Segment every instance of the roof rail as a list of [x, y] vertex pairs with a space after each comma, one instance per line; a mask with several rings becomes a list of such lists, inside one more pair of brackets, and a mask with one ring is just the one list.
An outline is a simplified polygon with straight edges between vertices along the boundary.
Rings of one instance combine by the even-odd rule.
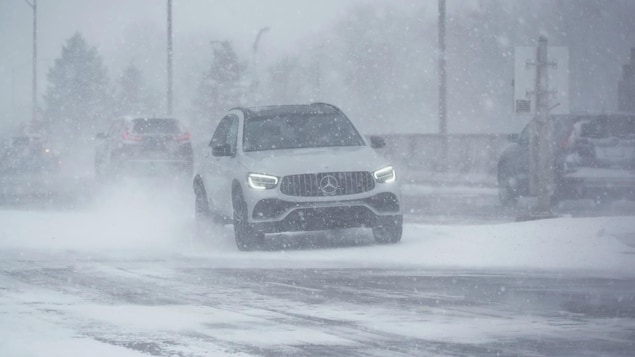
[[309, 105], [314, 106], [325, 106], [331, 108], [336, 111], [341, 111], [338, 107], [332, 104], [324, 102], [314, 102]]
[[241, 106], [235, 106], [237, 107], [233, 107], [228, 110], [229, 111], [237, 110], [242, 111], [245, 116], [250, 115], [248, 114], [253, 114], [251, 110], [247, 107]]

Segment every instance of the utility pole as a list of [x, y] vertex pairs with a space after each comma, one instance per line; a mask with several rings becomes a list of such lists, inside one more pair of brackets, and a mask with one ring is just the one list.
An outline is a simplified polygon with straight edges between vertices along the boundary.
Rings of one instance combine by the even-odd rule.
[[446, 83], [447, 79], [446, 66], [446, 0], [438, 0], [439, 15], [438, 24], [439, 58], [439, 134], [441, 138], [440, 168], [447, 169], [448, 146], [447, 127], [447, 88]]
[[270, 30], [270, 28], [268, 27], [264, 27], [259, 30], [259, 31], [252, 46], [253, 58], [253, 73], [254, 77], [253, 79], [254, 83], [254, 87], [257, 91], [257, 89], [259, 85], [259, 81], [257, 67], [257, 52], [260, 39], [263, 34]]
[[316, 50], [317, 54], [315, 57], [316, 74], [315, 83], [316, 88], [315, 92], [314, 99], [319, 101], [323, 97], [321, 96], [322, 68], [322, 63], [321, 65], [324, 49], [324, 43], [320, 43]]
[[32, 125], [36, 124], [37, 118], [37, 0], [25, 0], [26, 3], [32, 8], [33, 12], [33, 40], [32, 73]]
[[631, 48], [630, 59], [630, 63], [623, 66], [623, 70], [622, 79], [618, 83], [618, 111], [625, 112], [635, 112], [635, 47]]
[[548, 217], [552, 217], [551, 208], [551, 196], [554, 192], [553, 163], [553, 128], [552, 121], [549, 117], [549, 98], [548, 67], [552, 64], [548, 63], [547, 42], [546, 36], [540, 36], [536, 57], [536, 84], [535, 88], [536, 102], [536, 120], [533, 121], [529, 144], [530, 148], [530, 189], [533, 194], [537, 195], [538, 199], [533, 214], [536, 218]]
[[167, 0], [167, 115], [172, 117], [173, 107], [173, 68], [172, 70], [173, 63], [172, 56], [173, 58], [172, 37], [172, 0]]

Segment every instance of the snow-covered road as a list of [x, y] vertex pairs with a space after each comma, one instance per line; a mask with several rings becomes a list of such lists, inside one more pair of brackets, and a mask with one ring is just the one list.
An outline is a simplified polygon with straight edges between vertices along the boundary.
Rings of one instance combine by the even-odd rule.
[[566, 217], [542, 221], [452, 225], [406, 222], [403, 241], [396, 245], [374, 245], [368, 232], [361, 231], [299, 236], [272, 236], [267, 250], [247, 253], [236, 251], [230, 226], [217, 227], [207, 242], [194, 239], [191, 200], [179, 194], [159, 194], [151, 190], [121, 190], [105, 193], [84, 210], [31, 210], [6, 208], [0, 212], [0, 356], [58, 356], [81, 355], [104, 356], [205, 356], [230, 355], [259, 356], [300, 355], [368, 356], [527, 355], [536, 356], [585, 355], [631, 356], [635, 350], [635, 217], [630, 215], [580, 218]]
[[165, 356], [249, 355], [260, 356], [289, 355], [379, 356], [516, 355], [548, 356], [573, 355], [631, 356], [634, 349], [635, 317], [635, 279], [586, 278], [576, 275], [511, 271], [483, 272], [458, 270], [361, 268], [324, 269], [242, 268], [219, 268], [212, 262], [198, 259], [92, 260], [69, 256], [46, 259], [40, 256], [11, 261], [4, 260], [0, 277], [1, 356], [141, 356], [145, 354]]

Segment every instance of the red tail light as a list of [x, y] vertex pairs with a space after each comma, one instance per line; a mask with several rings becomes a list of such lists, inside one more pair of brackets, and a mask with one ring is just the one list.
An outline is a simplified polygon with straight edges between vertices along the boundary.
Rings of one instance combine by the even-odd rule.
[[186, 132], [181, 135], [174, 138], [177, 141], [189, 141], [191, 136], [190, 132]]
[[565, 135], [564, 136], [560, 142], [560, 148], [563, 149], [568, 149], [572, 146], [573, 142], [573, 138], [575, 128], [573, 124], [568, 130], [567, 134]]
[[127, 141], [133, 141], [138, 142], [142, 140], [142, 137], [137, 135], [134, 135], [130, 134], [127, 130], [122, 134], [122, 138]]

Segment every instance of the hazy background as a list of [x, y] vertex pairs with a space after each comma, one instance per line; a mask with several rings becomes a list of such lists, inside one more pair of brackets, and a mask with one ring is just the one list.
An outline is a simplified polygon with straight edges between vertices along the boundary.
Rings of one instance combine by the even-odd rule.
[[[247, 67], [246, 81], [254, 77], [252, 45], [260, 28], [270, 27], [260, 40], [257, 53], [258, 95], [239, 104], [268, 104], [328, 101], [340, 106], [365, 133], [435, 133], [438, 127], [437, 0], [335, 0], [331, 1], [281, 0], [264, 1], [250, 0], [173, 0], [175, 115], [190, 123], [202, 120], [193, 107], [201, 75], [211, 66], [213, 41], [229, 41]], [[615, 111], [617, 107], [617, 84], [635, 41], [635, 0], [447, 0], [448, 92], [448, 128], [451, 133], [490, 133], [513, 132], [525, 124], [512, 118], [513, 51], [515, 46], [535, 46], [540, 33], [548, 36], [550, 45], [570, 47], [570, 102], [572, 111]], [[47, 87], [47, 74], [68, 38], [79, 31], [103, 59], [113, 89], [125, 67], [133, 63], [141, 70], [149, 92], [159, 100], [153, 114], [165, 114], [166, 56], [166, 0], [38, 0], [38, 81], [39, 105], [43, 111], [45, 103], [41, 98]], [[5, 133], [15, 129], [19, 123], [30, 120], [31, 101], [32, 9], [22, 0], [0, 0], [0, 129]], [[208, 138], [212, 133], [199, 133]]]

